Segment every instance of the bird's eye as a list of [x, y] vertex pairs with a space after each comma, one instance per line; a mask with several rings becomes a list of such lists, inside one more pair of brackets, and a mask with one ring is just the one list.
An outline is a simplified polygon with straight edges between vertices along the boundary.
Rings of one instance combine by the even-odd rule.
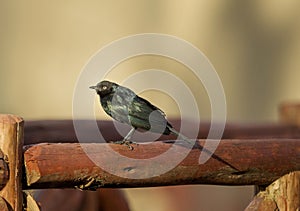
[[106, 90], [107, 88], [107, 86], [102, 86], [102, 90]]

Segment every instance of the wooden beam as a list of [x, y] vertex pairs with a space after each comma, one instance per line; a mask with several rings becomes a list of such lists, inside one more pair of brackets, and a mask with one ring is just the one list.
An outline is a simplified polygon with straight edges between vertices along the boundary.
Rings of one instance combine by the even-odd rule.
[[3, 211], [11, 211], [12, 210], [10, 206], [9, 208], [9, 204], [1, 197], [0, 198], [0, 210]]
[[11, 115], [6, 115], [0, 114], [0, 147], [9, 166], [9, 179], [5, 187], [0, 191], [0, 195], [8, 204], [9, 209], [16, 211], [21, 211], [23, 203], [22, 186], [22, 166], [23, 160], [22, 156], [23, 144], [23, 119], [17, 116]]
[[6, 185], [9, 179], [9, 171], [8, 162], [7, 158], [0, 149], [0, 190]]
[[[164, 174], [155, 177], [147, 178], [153, 170], [164, 170], [170, 161], [183, 153], [186, 147], [181, 144], [174, 144], [175, 149], [171, 157], [165, 157], [155, 169], [151, 169], [146, 162], [136, 163], [137, 164], [128, 163], [127, 160], [115, 155], [114, 152], [130, 158], [141, 159], [152, 158], [161, 154], [166, 151], [171, 147], [171, 143], [155, 142], [148, 144], [139, 144], [131, 151], [125, 145], [107, 144], [42, 144], [30, 146], [26, 149], [24, 154], [27, 184], [27, 189], [42, 188], [63, 188], [78, 187], [83, 189], [87, 188], [108, 187], [116, 187], [120, 188], [196, 184], [242, 185], [264, 185], [269, 184], [283, 175], [292, 171], [300, 170], [300, 140], [292, 139], [265, 139], [261, 140], [245, 139], [243, 140], [222, 140], [214, 153], [217, 155], [212, 157], [204, 164], [199, 165], [198, 161], [204, 141], [200, 139], [194, 148], [190, 152], [185, 159], [169, 171]], [[89, 156], [100, 160], [107, 165], [114, 168], [115, 175], [109, 173], [92, 162]], [[129, 179], [133, 174], [137, 176], [144, 176], [146, 179]]]
[[248, 211], [255, 211], [260, 210], [264, 211], [283, 210], [299, 210], [300, 206], [300, 171], [296, 171], [283, 176], [267, 187], [265, 191], [260, 192], [255, 196], [253, 200], [245, 210]]
[[[53, 142], [51, 143], [65, 142], [63, 143], [72, 142], [78, 142], [75, 132], [72, 120], [41, 120], [37, 121], [26, 121], [25, 124], [24, 133], [25, 144], [31, 144], [40, 143], [46, 140]], [[300, 127], [292, 125], [270, 123], [266, 124], [237, 124], [227, 123], [223, 135], [223, 139], [256, 139], [279, 138], [300, 138]], [[112, 121], [97, 121], [98, 127], [105, 140], [121, 140], [122, 138], [116, 130]], [[94, 121], [90, 120], [80, 120], [84, 129], [80, 132], [84, 132], [83, 136], [87, 137], [84, 142], [91, 142], [95, 141], [89, 134], [94, 133], [91, 130]], [[210, 123], [201, 122], [199, 129], [198, 139], [202, 139], [206, 138], [210, 128]], [[180, 121], [176, 119], [171, 119], [170, 121], [175, 128], [180, 128]], [[159, 140], [169, 140], [171, 136], [161, 136]], [[198, 123], [190, 122], [186, 124], [194, 125]], [[187, 137], [190, 131], [186, 131]]]
[[300, 102], [284, 102], [286, 103], [282, 103], [279, 107], [279, 114], [280, 122], [287, 125], [300, 127]]

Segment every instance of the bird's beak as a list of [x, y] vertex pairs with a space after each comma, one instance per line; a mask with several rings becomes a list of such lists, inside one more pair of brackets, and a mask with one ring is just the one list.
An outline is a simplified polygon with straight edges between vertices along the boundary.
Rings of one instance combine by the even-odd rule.
[[97, 86], [91, 86], [88, 88], [97, 90]]

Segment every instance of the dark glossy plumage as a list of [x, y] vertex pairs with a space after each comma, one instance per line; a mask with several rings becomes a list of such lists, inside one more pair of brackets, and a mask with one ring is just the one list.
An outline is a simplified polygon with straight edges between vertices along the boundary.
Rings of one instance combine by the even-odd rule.
[[153, 132], [167, 135], [171, 133], [172, 126], [166, 119], [164, 112], [152, 104], [148, 101], [136, 95], [132, 90], [109, 81], [101, 81], [95, 86], [89, 88], [95, 89], [97, 93], [100, 97], [100, 101], [103, 108], [106, 113], [116, 120], [120, 122], [125, 123], [132, 126], [133, 128], [137, 129], [137, 128]]
[[[132, 143], [130, 139], [135, 130], [138, 129], [148, 130], [153, 132], [167, 135], [172, 134], [177, 136], [188, 143], [193, 147], [194, 143], [186, 137], [175, 130], [172, 126], [166, 119], [166, 115], [160, 109], [153, 105], [148, 101], [136, 95], [132, 90], [109, 81], [101, 81], [95, 86], [91, 86], [90, 89], [95, 89], [97, 93], [100, 97], [100, 101], [104, 111], [114, 119], [118, 121], [132, 126], [132, 128], [122, 141], [114, 142], [121, 144], [126, 144], [132, 151], [133, 147], [129, 144]], [[237, 169], [208, 150], [204, 148], [202, 148], [205, 152], [213, 156], [217, 159], [236, 170]]]

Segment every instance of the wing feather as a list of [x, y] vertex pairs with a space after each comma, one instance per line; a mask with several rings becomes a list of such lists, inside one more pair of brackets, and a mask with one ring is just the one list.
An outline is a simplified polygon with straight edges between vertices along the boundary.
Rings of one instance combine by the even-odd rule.
[[168, 124], [165, 113], [155, 106], [146, 100], [140, 97], [136, 96], [129, 107], [128, 110], [129, 115], [131, 124], [136, 127], [158, 133], [167, 133], [166, 131], [166, 127]]

